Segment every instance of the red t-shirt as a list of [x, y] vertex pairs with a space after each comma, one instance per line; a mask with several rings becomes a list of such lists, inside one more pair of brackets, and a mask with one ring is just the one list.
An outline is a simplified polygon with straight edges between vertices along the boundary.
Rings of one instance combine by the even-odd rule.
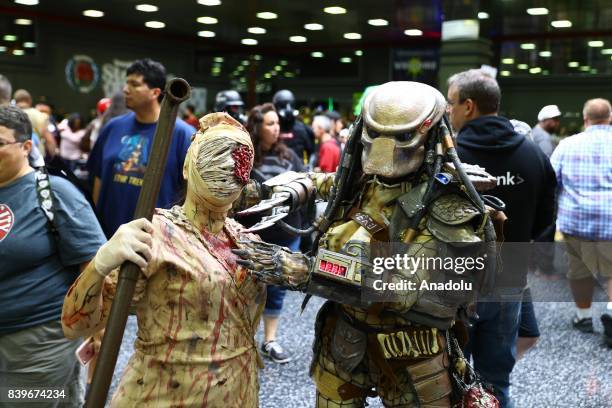
[[321, 144], [319, 150], [319, 166], [322, 172], [335, 172], [338, 166], [340, 161], [340, 157], [341, 153], [340, 148], [334, 139], [331, 139]]

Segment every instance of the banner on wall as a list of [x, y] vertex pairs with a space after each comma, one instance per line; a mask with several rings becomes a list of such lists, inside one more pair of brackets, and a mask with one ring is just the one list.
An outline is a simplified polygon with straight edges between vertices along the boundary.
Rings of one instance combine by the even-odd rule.
[[436, 88], [438, 79], [439, 54], [437, 49], [392, 49], [391, 59], [392, 79], [395, 81], [416, 81], [428, 84]]
[[100, 75], [98, 67], [92, 58], [86, 55], [75, 55], [69, 59], [65, 67], [65, 74], [68, 85], [74, 90], [81, 93], [89, 93], [97, 86], [100, 79]]
[[114, 59], [112, 63], [106, 63], [102, 65], [102, 86], [105, 96], [109, 97], [122, 90], [125, 83], [127, 68], [131, 65], [133, 61], [125, 61]]

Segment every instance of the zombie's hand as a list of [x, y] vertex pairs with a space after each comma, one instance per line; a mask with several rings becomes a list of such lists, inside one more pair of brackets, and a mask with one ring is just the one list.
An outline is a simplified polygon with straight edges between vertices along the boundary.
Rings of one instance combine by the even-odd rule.
[[245, 267], [260, 280], [268, 284], [278, 285], [293, 290], [303, 290], [306, 286], [308, 282], [310, 274], [310, 263], [309, 258], [298, 252], [291, 252], [288, 248], [259, 241], [239, 241], [239, 245], [240, 249], [235, 249], [231, 251], [240, 257], [237, 263]]
[[151, 258], [151, 251], [153, 226], [147, 219], [141, 218], [122, 225], [109, 240], [98, 251], [94, 259], [95, 271], [103, 277], [109, 275], [111, 271], [120, 266], [126, 261], [130, 261], [144, 269]]

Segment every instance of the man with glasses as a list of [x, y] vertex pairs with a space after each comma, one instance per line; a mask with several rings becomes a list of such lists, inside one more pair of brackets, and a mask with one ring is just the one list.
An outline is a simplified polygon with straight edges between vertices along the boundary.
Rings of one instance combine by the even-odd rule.
[[[0, 407], [15, 406], [7, 392], [24, 392], [52, 388], [57, 390], [56, 398], [35, 406], [54, 407], [61, 403], [71, 407], [82, 407], [85, 388], [80, 380], [80, 366], [74, 354], [81, 341], [64, 339], [60, 318], [64, 295], [81, 270], [85, 267], [106, 240], [89, 204], [75, 186], [63, 178], [52, 176], [45, 180], [46, 190], [40, 180], [44, 174], [35, 172], [27, 159], [32, 148], [30, 119], [22, 110], [16, 107], [0, 105], [0, 311], [0, 393]], [[41, 208], [40, 197], [46, 197], [36, 189], [51, 194], [53, 205], [53, 226]], [[10, 88], [0, 75], [0, 103], [7, 101], [4, 91]], [[24, 402], [17, 405], [27, 407], [32, 405]]]
[[[160, 111], [160, 106], [166, 82], [166, 70], [161, 63], [148, 59], [142, 59], [134, 62], [127, 70], [127, 79], [123, 90], [127, 106], [131, 112], [113, 119], [104, 126], [91, 153], [88, 164], [90, 173], [94, 175], [93, 198], [102, 221], [105, 233], [110, 237], [119, 226], [132, 220], [147, 164]], [[185, 156], [195, 129], [181, 120], [177, 119], [169, 149], [168, 158], [156, 207], [167, 208], [178, 201], [183, 184], [182, 170]]]
[[554, 211], [555, 174], [546, 156], [535, 144], [516, 132], [510, 121], [498, 115], [501, 97], [501, 91], [495, 79], [477, 68], [456, 74], [449, 78], [448, 109], [451, 124], [457, 135], [457, 152], [462, 162], [480, 165], [497, 178], [498, 184], [490, 193], [506, 203], [505, 212], [508, 218], [503, 233], [505, 241], [502, 254], [503, 271], [497, 278], [497, 290], [495, 298], [477, 304], [477, 316], [470, 331], [470, 338], [466, 351], [473, 356], [475, 367], [494, 387], [502, 407], [512, 407], [509, 396], [510, 374], [516, 361], [517, 336], [531, 337], [533, 346], [539, 334], [530, 299], [522, 305], [523, 291], [526, 286], [527, 263], [526, 248], [515, 243], [527, 242], [539, 236], [546, 227], [552, 223]]

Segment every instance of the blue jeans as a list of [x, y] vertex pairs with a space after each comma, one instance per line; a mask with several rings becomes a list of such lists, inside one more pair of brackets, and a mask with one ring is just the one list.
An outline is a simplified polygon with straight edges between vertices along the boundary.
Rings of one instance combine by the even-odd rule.
[[[273, 285], [267, 285], [267, 294], [265, 308], [263, 314], [267, 317], [277, 317], [280, 315], [286, 293], [286, 289], [282, 287]], [[297, 236], [291, 241], [287, 242], [277, 243], [279, 245], [287, 247], [293, 251], [299, 251], [301, 237]]]
[[495, 394], [499, 401], [502, 408], [513, 407], [509, 397], [510, 375], [516, 361], [516, 345], [518, 334], [521, 302], [481, 302], [477, 304], [478, 319], [474, 320], [469, 332], [470, 338], [465, 351], [465, 355], [468, 360], [472, 356], [475, 370], [483, 377], [485, 381], [493, 385]]

